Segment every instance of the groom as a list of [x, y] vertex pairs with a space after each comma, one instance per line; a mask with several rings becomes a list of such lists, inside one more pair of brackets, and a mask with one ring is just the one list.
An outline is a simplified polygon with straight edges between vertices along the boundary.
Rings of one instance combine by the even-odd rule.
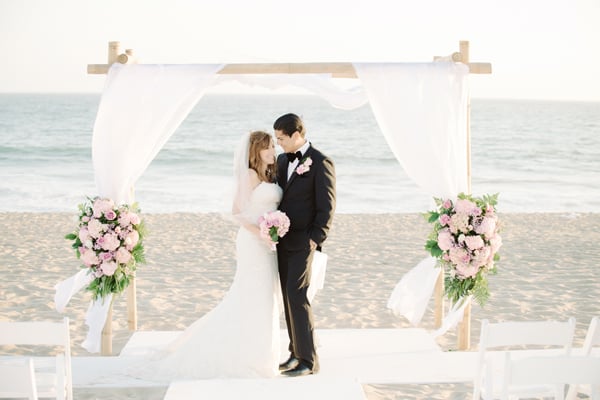
[[319, 250], [326, 238], [331, 224], [335, 207], [335, 172], [332, 160], [313, 147], [306, 139], [302, 121], [297, 115], [289, 113], [279, 117], [273, 125], [277, 142], [285, 152], [278, 157], [278, 183], [283, 190], [283, 195], [278, 209], [287, 214], [290, 220], [290, 231], [280, 239], [277, 248], [279, 270], [289, 342], [290, 358], [278, 367], [284, 376], [299, 376], [317, 373], [319, 369], [319, 363], [315, 348], [313, 335], [314, 327], [311, 306], [307, 296], [307, 290], [310, 282], [312, 261], [315, 250]]

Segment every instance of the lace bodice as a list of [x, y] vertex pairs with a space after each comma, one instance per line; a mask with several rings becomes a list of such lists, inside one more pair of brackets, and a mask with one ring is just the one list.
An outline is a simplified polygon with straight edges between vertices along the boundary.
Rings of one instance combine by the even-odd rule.
[[251, 221], [256, 222], [260, 216], [267, 212], [276, 210], [282, 197], [282, 189], [277, 184], [273, 183], [261, 182], [253, 191], [250, 197], [250, 203], [245, 213]]

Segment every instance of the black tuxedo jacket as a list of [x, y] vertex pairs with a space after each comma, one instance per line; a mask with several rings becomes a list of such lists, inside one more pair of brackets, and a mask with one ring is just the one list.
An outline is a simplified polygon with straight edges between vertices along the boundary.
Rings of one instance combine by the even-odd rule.
[[290, 230], [284, 237], [280, 238], [280, 244], [284, 247], [291, 250], [304, 248], [309, 245], [310, 238], [320, 247], [327, 237], [333, 217], [335, 206], [335, 171], [333, 161], [327, 157], [311, 145], [301, 159], [296, 169], [309, 158], [313, 161], [308, 171], [300, 175], [295, 170], [288, 180], [287, 176], [288, 162], [286, 154], [278, 155], [278, 183], [283, 190], [283, 193], [279, 209], [287, 214], [290, 220]]

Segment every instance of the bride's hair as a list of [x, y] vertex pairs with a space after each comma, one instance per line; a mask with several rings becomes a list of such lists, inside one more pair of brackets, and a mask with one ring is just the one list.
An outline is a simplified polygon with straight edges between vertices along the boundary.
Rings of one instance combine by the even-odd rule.
[[274, 182], [276, 175], [276, 164], [274, 159], [272, 164], [267, 165], [266, 169], [262, 169], [261, 166], [262, 162], [260, 156], [260, 151], [269, 148], [273, 142], [272, 136], [263, 131], [255, 131], [250, 133], [249, 141], [248, 162], [248, 167], [256, 171], [261, 181]]

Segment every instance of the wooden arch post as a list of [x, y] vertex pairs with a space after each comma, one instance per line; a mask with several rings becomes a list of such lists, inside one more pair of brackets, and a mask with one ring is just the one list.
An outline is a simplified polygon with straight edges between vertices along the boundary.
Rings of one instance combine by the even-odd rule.
[[[358, 78], [351, 62], [329, 62], [327, 63], [249, 63], [227, 64], [217, 74], [321, 74], [326, 73], [335, 78]], [[130, 64], [138, 62], [132, 50], [128, 49], [122, 52], [120, 42], [108, 42], [108, 64], [88, 64], [87, 69], [88, 74], [106, 74], [113, 63]], [[471, 74], [490, 74], [492, 70], [491, 63], [474, 63], [470, 62], [468, 41], [459, 41], [459, 51], [444, 57], [433, 57], [437, 61], [448, 61], [461, 62], [467, 65]], [[137, 330], [136, 284], [133, 278], [128, 288], [127, 302], [128, 314], [128, 325], [130, 330]], [[443, 274], [440, 274], [435, 289], [435, 327], [441, 326], [444, 314], [444, 289]], [[470, 304], [465, 311], [463, 321], [458, 329], [458, 348], [464, 350], [470, 348]], [[112, 305], [111, 305], [102, 336], [102, 355], [110, 355], [112, 351]], [[467, 108], [467, 165], [468, 193], [471, 192], [470, 110], [470, 97]]]

